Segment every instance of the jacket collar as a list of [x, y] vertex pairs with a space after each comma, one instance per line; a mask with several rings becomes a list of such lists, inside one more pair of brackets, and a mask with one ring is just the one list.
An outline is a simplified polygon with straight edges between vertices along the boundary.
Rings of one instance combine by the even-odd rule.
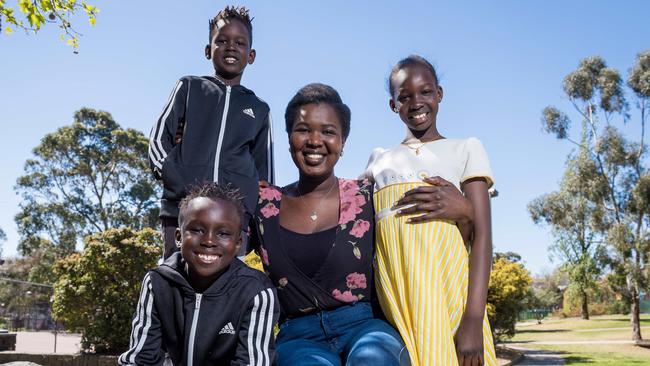
[[[193, 293], [196, 292], [189, 283], [186, 270], [186, 263], [180, 252], [175, 252], [161, 265], [153, 270], [158, 273], [163, 277], [172, 282]], [[231, 264], [202, 294], [216, 294], [221, 292], [231, 283], [231, 279], [245, 264], [238, 259], [236, 257]]]
[[[208, 75], [204, 77], [211, 80], [221, 86], [227, 86], [227, 84], [219, 77], [215, 75]], [[254, 92], [240, 84], [239, 85], [231, 86], [231, 88], [240, 90], [246, 93], [250, 94], [254, 94]]]

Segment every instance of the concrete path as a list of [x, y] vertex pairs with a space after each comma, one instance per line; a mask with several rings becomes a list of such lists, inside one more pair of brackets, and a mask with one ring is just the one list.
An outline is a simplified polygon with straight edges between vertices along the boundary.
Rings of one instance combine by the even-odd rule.
[[[55, 338], [53, 332], [43, 331], [39, 332], [17, 332], [16, 347], [15, 352], [20, 353], [43, 354], [54, 353], [54, 342]], [[56, 354], [74, 354], [79, 353], [81, 337], [79, 334], [62, 333], [57, 333], [57, 337]]]
[[609, 344], [635, 344], [635, 342], [630, 340], [588, 340], [584, 341], [531, 341], [523, 343], [514, 343], [521, 345], [586, 345]]
[[549, 351], [539, 350], [533, 350], [525, 348], [518, 346], [508, 345], [509, 348], [515, 349], [523, 353], [523, 358], [515, 365], [532, 366], [561, 365], [565, 365], [564, 359], [560, 354]]
[[[629, 330], [632, 328], [628, 327], [617, 327], [613, 328], [600, 328], [588, 329], [576, 330], [572, 330], [572, 332], [595, 332], [606, 331], [625, 330]], [[650, 326], [643, 326], [642, 325], [641, 330], [650, 330]]]

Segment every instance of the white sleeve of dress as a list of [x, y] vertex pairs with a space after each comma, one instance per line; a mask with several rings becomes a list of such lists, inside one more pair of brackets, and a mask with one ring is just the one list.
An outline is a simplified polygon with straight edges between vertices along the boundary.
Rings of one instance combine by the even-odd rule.
[[375, 179], [374, 175], [372, 171], [373, 166], [378, 157], [382, 155], [386, 150], [382, 148], [374, 148], [370, 156], [366, 167], [363, 173], [359, 176], [359, 180], [368, 179], [371, 183], [375, 183]]
[[487, 153], [486, 152], [481, 141], [474, 137], [471, 137], [466, 140], [465, 148], [466, 160], [464, 169], [461, 178], [461, 183], [469, 179], [483, 177], [481, 178], [486, 178], [489, 189], [494, 184], [494, 180]]

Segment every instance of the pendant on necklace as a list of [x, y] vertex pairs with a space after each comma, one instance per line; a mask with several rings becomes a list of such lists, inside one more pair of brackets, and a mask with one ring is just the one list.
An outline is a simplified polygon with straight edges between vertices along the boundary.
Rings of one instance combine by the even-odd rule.
[[318, 217], [315, 211], [310, 215], [310, 219], [313, 221], [316, 221]]
[[420, 155], [420, 149], [418, 146], [415, 151], [416, 155]]

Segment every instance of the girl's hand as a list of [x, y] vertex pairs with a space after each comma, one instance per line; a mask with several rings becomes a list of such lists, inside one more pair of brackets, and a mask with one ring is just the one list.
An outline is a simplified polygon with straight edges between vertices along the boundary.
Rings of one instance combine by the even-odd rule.
[[459, 366], [482, 366], [484, 363], [484, 357], [482, 319], [468, 319], [464, 315], [454, 339]]
[[398, 212], [398, 216], [409, 214], [418, 213], [422, 213], [422, 215], [410, 218], [409, 222], [414, 223], [438, 219], [450, 220], [460, 223], [469, 223], [473, 221], [474, 215], [472, 204], [453, 184], [438, 176], [424, 178], [423, 181], [431, 185], [417, 187], [405, 193], [403, 197], [397, 201], [394, 207], [410, 204], [416, 204]]

